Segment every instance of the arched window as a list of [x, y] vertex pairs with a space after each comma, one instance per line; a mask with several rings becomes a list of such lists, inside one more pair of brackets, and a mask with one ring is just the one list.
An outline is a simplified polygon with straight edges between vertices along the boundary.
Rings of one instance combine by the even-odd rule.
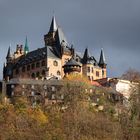
[[30, 65], [27, 66], [27, 71], [31, 70], [30, 69]]
[[45, 62], [44, 59], [41, 63], [42, 66], [45, 66]]
[[40, 62], [37, 62], [36, 64], [36, 68], [39, 68], [40, 66]]
[[61, 74], [60, 71], [57, 71], [57, 75], [60, 75]]
[[58, 62], [55, 60], [53, 63], [54, 66], [58, 66]]
[[22, 67], [22, 72], [25, 72], [25, 66]]
[[31, 65], [32, 69], [36, 68], [35, 67], [35, 64], [34, 63]]

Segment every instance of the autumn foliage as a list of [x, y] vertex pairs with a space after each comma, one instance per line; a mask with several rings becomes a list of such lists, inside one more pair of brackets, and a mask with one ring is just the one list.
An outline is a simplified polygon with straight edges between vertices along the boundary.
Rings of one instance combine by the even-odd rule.
[[[79, 77], [75, 76], [71, 76], [65, 79], [65, 84], [63, 88], [59, 91], [57, 91], [57, 95], [62, 94], [64, 97], [63, 102], [59, 102], [55, 104], [46, 106], [40, 105], [32, 106], [25, 97], [21, 97], [13, 99], [14, 104], [10, 104], [0, 103], [0, 140], [140, 140], [140, 110], [139, 108], [140, 104], [140, 90], [136, 91], [138, 92], [134, 94], [133, 93], [130, 99], [130, 104], [129, 108], [122, 105], [123, 104], [110, 102], [110, 100], [104, 96], [99, 96], [98, 101], [96, 105], [94, 105], [92, 100], [90, 100], [91, 94], [88, 89], [91, 86], [89, 80]], [[105, 89], [94, 88], [94, 91], [92, 97], [97, 94], [98, 95], [104, 95], [101, 93], [110, 94], [103, 90]], [[100, 105], [104, 107], [102, 110], [98, 109]], [[116, 110], [119, 109], [119, 111]]]

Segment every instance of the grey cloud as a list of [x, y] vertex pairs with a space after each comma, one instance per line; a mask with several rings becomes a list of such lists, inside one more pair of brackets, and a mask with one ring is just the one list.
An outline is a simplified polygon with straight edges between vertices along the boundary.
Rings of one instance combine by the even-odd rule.
[[[58, 23], [62, 28], [69, 42], [74, 44], [74, 45], [78, 51], [82, 51], [88, 46], [89, 50], [95, 55], [98, 60], [99, 56], [100, 50], [103, 46], [104, 49], [109, 69], [109, 76], [119, 76], [126, 70], [130, 67], [140, 70], [139, 62], [140, 56], [139, 57], [140, 47], [140, 1], [138, 0], [69, 0], [31, 0], [23, 0], [25, 1], [17, 0], [1, 0], [0, 3], [0, 53], [1, 51], [0, 59], [2, 60], [0, 64], [0, 70], [2, 71], [2, 67], [7, 50], [10, 43], [12, 47], [13, 52], [17, 43], [21, 43], [24, 44], [25, 37], [27, 34], [28, 38], [31, 51], [32, 50], [44, 46], [43, 35], [48, 32], [49, 27], [54, 10], [56, 17]], [[0, 73], [2, 76], [2, 72]]]

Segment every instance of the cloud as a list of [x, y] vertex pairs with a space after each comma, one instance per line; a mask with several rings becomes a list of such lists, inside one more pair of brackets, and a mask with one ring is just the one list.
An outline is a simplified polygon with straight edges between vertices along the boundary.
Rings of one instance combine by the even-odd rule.
[[[104, 49], [108, 64], [109, 70], [109, 76], [119, 76], [126, 70], [130, 67], [140, 70], [139, 62], [138, 61], [140, 58], [139, 54], [140, 50], [140, 20], [139, 16], [140, 10], [140, 1], [138, 0], [86, 0], [70, 0], [72, 1], [64, 0], [39, 0], [41, 1], [33, 0], [26, 0], [22, 1], [16, 0], [8, 1], [10, 0], [0, 0], [0, 18], [1, 16], [0, 25], [0, 49], [1, 53], [0, 58], [2, 60], [0, 64], [0, 70], [2, 71], [2, 66], [6, 55], [9, 44], [12, 44], [12, 50], [14, 51], [17, 43], [24, 44], [26, 34], [29, 40], [30, 50], [36, 49], [44, 46], [43, 35], [47, 33], [49, 29], [50, 24], [53, 11], [55, 11], [56, 18], [58, 23], [62, 28], [66, 36], [70, 43], [73, 43], [77, 50], [82, 52], [87, 46], [97, 59], [99, 58], [100, 49], [103, 47]], [[1, 73], [1, 79], [2, 77], [2, 72]]]

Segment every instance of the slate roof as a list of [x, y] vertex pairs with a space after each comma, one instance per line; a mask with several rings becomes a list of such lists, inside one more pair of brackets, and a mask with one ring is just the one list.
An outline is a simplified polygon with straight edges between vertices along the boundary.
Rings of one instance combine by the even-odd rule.
[[61, 28], [59, 27], [57, 31], [59, 39], [59, 42], [62, 43], [63, 41], [68, 45], [67, 39], [66, 38]]
[[59, 26], [56, 32], [56, 38], [55, 36], [56, 40], [56, 44], [54, 50], [57, 56], [61, 58], [62, 54], [62, 48], [63, 46], [63, 51], [66, 52], [70, 52], [70, 49], [66, 38], [61, 28]]
[[57, 30], [57, 26], [55, 18], [55, 16], [53, 16], [50, 28], [49, 32], [55, 32]]
[[38, 61], [44, 59], [48, 57], [55, 58], [57, 59], [59, 57], [56, 56], [54, 51], [51, 46], [47, 46], [47, 47], [40, 48], [36, 50], [32, 51], [25, 55], [21, 56], [17, 63], [16, 63], [14, 67], [16, 68], [21, 66], [29, 64], [35, 61]]
[[54, 58], [58, 59], [57, 55], [54, 53], [56, 53], [54, 49], [50, 46], [47, 46], [47, 57]]
[[10, 58], [11, 57], [10, 46], [9, 46], [6, 58]]
[[63, 66], [79, 66], [81, 65], [72, 58]]
[[97, 65], [97, 62], [95, 58], [93, 57], [95, 56], [89, 56], [88, 49], [86, 47], [82, 61], [83, 64], [90, 64]]

